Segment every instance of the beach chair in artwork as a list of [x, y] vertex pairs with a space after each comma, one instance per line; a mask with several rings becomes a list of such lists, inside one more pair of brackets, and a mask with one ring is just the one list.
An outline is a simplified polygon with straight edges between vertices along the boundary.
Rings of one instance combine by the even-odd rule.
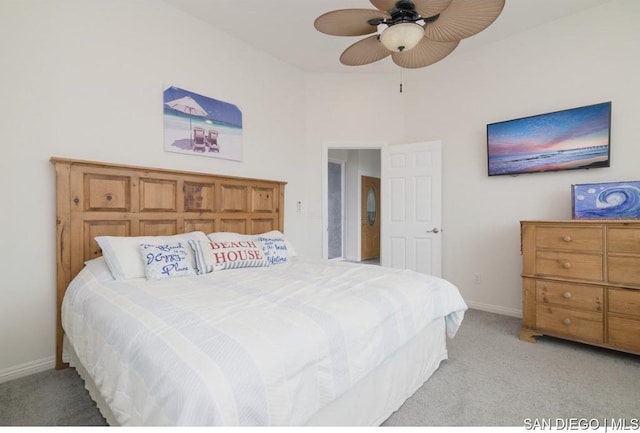
[[193, 130], [192, 151], [205, 151], [205, 129], [198, 127], [194, 127]]
[[219, 152], [219, 146], [217, 142], [218, 136], [218, 131], [216, 130], [209, 130], [206, 138], [206, 142], [209, 152]]

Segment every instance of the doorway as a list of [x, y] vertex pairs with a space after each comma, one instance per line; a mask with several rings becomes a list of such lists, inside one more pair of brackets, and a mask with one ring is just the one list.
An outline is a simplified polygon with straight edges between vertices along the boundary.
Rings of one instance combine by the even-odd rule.
[[[362, 225], [363, 211], [361, 207], [361, 177], [366, 176], [380, 179], [381, 164], [380, 160], [382, 148], [369, 146], [360, 148], [352, 146], [325, 147], [323, 170], [323, 198], [324, 202], [323, 211], [323, 254], [325, 258], [332, 259], [340, 257], [344, 260], [353, 261], [362, 261]], [[342, 200], [338, 200], [339, 183], [338, 178], [342, 179]], [[342, 216], [339, 228], [335, 221], [338, 216]], [[373, 238], [380, 243], [380, 236]], [[337, 169], [341, 162], [343, 170]], [[341, 202], [341, 212], [337, 209]], [[342, 233], [342, 243], [338, 240]], [[342, 254], [338, 251], [341, 246]]]
[[[358, 152], [368, 150], [377, 150], [376, 154], [379, 161], [380, 173], [373, 175], [369, 173], [359, 173], [353, 178], [348, 168], [344, 177], [346, 194], [343, 202], [346, 210], [343, 228], [344, 232], [345, 258], [352, 261], [361, 261], [360, 241], [361, 207], [359, 197], [355, 204], [357, 210], [351, 211], [352, 202], [349, 190], [355, 185], [360, 190], [360, 175], [370, 175], [381, 179], [380, 209], [381, 219], [381, 238], [380, 263], [383, 266], [412, 270], [437, 276], [441, 276], [442, 217], [441, 213], [442, 201], [441, 182], [442, 152], [440, 141], [388, 145], [383, 143], [378, 144], [328, 143], [323, 144], [322, 161], [322, 195], [323, 199], [322, 216], [322, 257], [328, 258], [328, 216], [327, 211], [328, 159], [331, 152]], [[357, 233], [357, 243], [353, 243], [353, 233]], [[351, 226], [354, 220], [352, 213], [356, 214], [355, 222], [356, 228]]]

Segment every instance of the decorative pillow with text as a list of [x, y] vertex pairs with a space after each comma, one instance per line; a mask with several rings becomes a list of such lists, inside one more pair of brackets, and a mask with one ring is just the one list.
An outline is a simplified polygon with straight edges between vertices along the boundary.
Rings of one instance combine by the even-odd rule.
[[262, 237], [279, 239], [283, 239], [286, 245], [287, 249], [287, 254], [290, 259], [293, 257], [298, 256], [293, 245], [286, 237], [283, 233], [278, 230], [274, 230], [267, 232], [255, 236]]
[[[167, 236], [99, 236], [95, 238], [102, 251], [102, 253], [115, 280], [123, 280], [135, 278], [145, 278], [146, 274], [145, 266], [141, 257], [140, 250], [140, 244], [146, 244], [153, 245], [182, 243], [192, 255], [187, 243], [190, 240], [198, 240], [207, 241], [208, 239], [204, 232], [195, 231], [193, 232]], [[192, 258], [192, 266], [196, 266]]]
[[144, 263], [146, 279], [151, 281], [181, 276], [194, 275], [197, 273], [194, 267], [190, 247], [181, 243], [171, 244], [159, 244], [155, 245], [149, 244], [141, 244], [140, 249]]
[[[288, 260], [290, 260], [297, 255], [294, 247], [284, 234], [278, 230], [273, 230], [263, 233], [250, 235], [231, 232], [215, 232], [207, 234], [208, 239], [214, 242], [218, 242], [242, 240], [249, 240], [256, 239], [262, 242], [266, 239], [273, 240], [278, 240], [278, 245], [281, 246], [280, 241], [284, 241], [286, 249], [286, 253]], [[284, 255], [284, 250], [279, 248], [280, 250], [280, 255]], [[272, 251], [273, 247], [271, 246], [266, 248]]]
[[274, 265], [287, 262], [288, 260], [288, 251], [285, 239], [284, 238], [272, 237], [257, 236], [256, 239], [262, 243], [265, 254], [270, 265]]
[[208, 273], [219, 270], [249, 267], [262, 267], [269, 266], [269, 262], [264, 252], [263, 246], [261, 242], [257, 240], [247, 239], [249, 240], [236, 239], [238, 240], [200, 242], [202, 241], [188, 241], [194, 253], [198, 274]]

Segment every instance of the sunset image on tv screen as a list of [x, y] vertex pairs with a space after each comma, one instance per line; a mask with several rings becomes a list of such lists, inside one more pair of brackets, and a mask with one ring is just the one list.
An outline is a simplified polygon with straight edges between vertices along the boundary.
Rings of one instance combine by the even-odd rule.
[[518, 119], [487, 125], [487, 142], [489, 175], [513, 174], [609, 166], [611, 102], [598, 104]]

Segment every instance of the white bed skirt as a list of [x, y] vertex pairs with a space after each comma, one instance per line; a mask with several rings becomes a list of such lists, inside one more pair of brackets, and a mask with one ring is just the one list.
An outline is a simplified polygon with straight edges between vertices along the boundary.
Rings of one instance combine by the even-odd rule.
[[[393, 356], [360, 381], [348, 392], [319, 411], [308, 421], [307, 425], [314, 426], [376, 426], [381, 424], [427, 381], [447, 356], [445, 324], [444, 319], [437, 319], [420, 332], [416, 338], [396, 352]], [[108, 405], [101, 395], [90, 376], [79, 361], [69, 341], [65, 339], [63, 359], [75, 368], [85, 383], [85, 387], [109, 425], [118, 426], [116, 419]]]
[[110, 426], [117, 426], [119, 425], [111, 410], [99, 391], [93, 380], [85, 368], [79, 360], [77, 354], [65, 335], [63, 342], [63, 361], [68, 363], [71, 367], [75, 368], [79, 375], [83, 380], [86, 388], [102, 415]]

